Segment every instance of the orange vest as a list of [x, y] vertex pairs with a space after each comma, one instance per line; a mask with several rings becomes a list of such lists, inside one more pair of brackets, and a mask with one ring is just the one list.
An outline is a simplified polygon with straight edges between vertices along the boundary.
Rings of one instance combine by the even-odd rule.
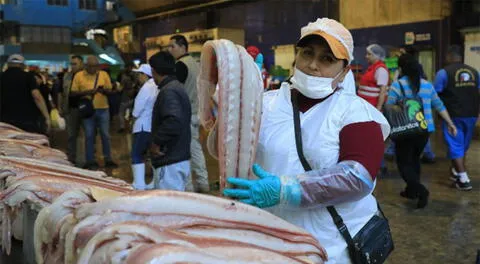
[[375, 77], [375, 73], [378, 68], [385, 68], [388, 73], [388, 69], [383, 61], [377, 61], [377, 62], [369, 66], [366, 71], [361, 78], [359, 88], [357, 92], [358, 96], [363, 98], [375, 107], [377, 106], [380, 93], [381, 89], [377, 84]]

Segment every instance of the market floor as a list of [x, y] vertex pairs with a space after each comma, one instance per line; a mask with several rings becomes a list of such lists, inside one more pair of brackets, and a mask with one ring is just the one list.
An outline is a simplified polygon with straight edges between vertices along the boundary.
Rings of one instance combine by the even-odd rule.
[[[437, 133], [432, 143], [438, 157], [435, 165], [422, 165], [422, 182], [430, 189], [430, 200], [428, 206], [421, 210], [413, 209], [415, 204], [399, 196], [399, 192], [404, 188], [404, 184], [398, 173], [395, 163], [388, 161], [389, 175], [378, 180], [375, 192], [384, 212], [389, 218], [395, 244], [395, 250], [386, 263], [392, 264], [415, 263], [421, 264], [446, 263], [470, 264], [475, 263], [480, 244], [480, 140], [473, 140], [469, 154], [468, 167], [474, 190], [467, 192], [463, 192], [452, 188], [449, 178], [449, 162], [444, 157], [445, 150], [441, 139]], [[131, 137], [126, 134], [112, 133], [112, 151], [114, 159], [120, 165], [119, 169], [110, 170], [106, 172], [116, 177], [131, 181], [130, 158], [129, 152], [131, 144]], [[214, 189], [218, 171], [216, 161], [207, 155], [207, 159], [210, 182]], [[59, 149], [65, 150], [66, 137], [64, 133], [56, 133], [52, 139], [52, 144]], [[13, 257], [8, 260], [0, 258], [0, 263], [21, 263], [21, 252], [17, 252]], [[101, 140], [97, 138], [97, 157], [101, 157]], [[83, 140], [79, 140], [79, 151], [83, 153]], [[83, 162], [83, 158], [79, 156], [79, 163]], [[103, 159], [98, 159], [99, 163], [103, 163]], [[22, 247], [18, 244], [15, 248]]]

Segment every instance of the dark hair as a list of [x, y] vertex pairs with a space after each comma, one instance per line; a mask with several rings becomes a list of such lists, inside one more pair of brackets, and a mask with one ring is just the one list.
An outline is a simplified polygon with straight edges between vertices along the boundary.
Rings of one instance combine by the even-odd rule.
[[175, 40], [175, 43], [180, 46], [184, 46], [187, 52], [188, 50], [188, 42], [186, 38], [182, 35], [175, 35], [170, 38], [171, 40]]
[[408, 54], [416, 57], [418, 53], [419, 52], [415, 49], [416, 48], [410, 45], [404, 45], [403, 48], [405, 50], [406, 54]]
[[163, 51], [159, 51], [161, 52], [158, 52], [152, 56], [150, 58], [148, 61], [152, 69], [157, 73], [161, 75], [171, 75], [175, 73], [175, 59], [169, 52]]
[[[335, 56], [332, 51], [330, 46], [327, 41], [323, 37], [316, 35], [310, 35], [303, 38], [298, 42], [297, 43], [296, 47], [305, 47], [312, 44], [315, 45], [319, 45], [327, 47], [327, 48], [331, 54], [332, 53]], [[343, 67], [346, 67], [348, 64], [348, 60], [344, 59], [342, 59], [343, 63]], [[295, 66], [295, 60], [293, 64], [292, 66]]]
[[79, 55], [74, 55], [70, 58], [73, 59], [77, 59], [83, 62], [83, 58]]
[[41, 77], [43, 77], [41, 73], [37, 72], [36, 73], [35, 71], [34, 76], [39, 78], [43, 80], [43, 78]]
[[399, 57], [398, 61], [398, 65], [401, 70], [403, 75], [408, 77], [409, 83], [414, 94], [417, 94], [420, 88], [421, 76], [421, 74], [420, 69], [418, 65], [418, 61], [412, 55], [408, 54], [404, 54]]
[[447, 54], [450, 54], [455, 56], [462, 57], [462, 50], [461, 46], [457, 45], [452, 45], [448, 47]]
[[130, 68], [135, 68], [136, 65], [132, 62], [130, 61], [125, 64], [125, 68], [132, 67]]

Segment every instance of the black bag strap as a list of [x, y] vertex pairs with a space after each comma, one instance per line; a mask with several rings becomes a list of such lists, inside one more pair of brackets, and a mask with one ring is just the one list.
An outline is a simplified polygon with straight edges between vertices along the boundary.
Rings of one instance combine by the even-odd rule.
[[[400, 92], [403, 97], [403, 99], [407, 99], [406, 97], [405, 90], [400, 80], [398, 80], [398, 83], [400, 87]], [[414, 98], [418, 97], [418, 93], [420, 92], [420, 88], [415, 95], [413, 92], [413, 89], [411, 89], [412, 91], [412, 98]]]
[[400, 87], [400, 95], [404, 98], [406, 98], [404, 91], [403, 85], [402, 85], [400, 80], [398, 80], [398, 83]]
[[[311, 171], [312, 169], [305, 157], [303, 153], [303, 146], [301, 133], [300, 120], [300, 116], [298, 106], [298, 100], [296, 91], [291, 91], [291, 99], [293, 110], [296, 150], [305, 171]], [[327, 209], [331, 216], [338, 230], [348, 245], [348, 249], [351, 260], [355, 263], [356, 256], [355, 251], [355, 246], [352, 238], [349, 232], [347, 227], [343, 221], [343, 220], [336, 210], [334, 206], [327, 206]]]
[[295, 138], [297, 153], [299, 157], [303, 167], [306, 171], [311, 171], [312, 169], [303, 154], [303, 148], [302, 137], [301, 132], [299, 111], [298, 106], [298, 101], [297, 94], [296, 90], [291, 92], [291, 97], [293, 109], [294, 125], [295, 134]]
[[[93, 91], [94, 90], [96, 89], [99, 76], [99, 72], [97, 72], [95, 80], [93, 87]], [[93, 99], [95, 95], [93, 95], [92, 97], [92, 101]]]

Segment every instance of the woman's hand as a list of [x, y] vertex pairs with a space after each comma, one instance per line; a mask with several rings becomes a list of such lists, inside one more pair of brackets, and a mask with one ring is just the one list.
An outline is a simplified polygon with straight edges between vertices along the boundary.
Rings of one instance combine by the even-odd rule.
[[280, 178], [263, 170], [258, 164], [254, 164], [252, 168], [255, 175], [259, 177], [259, 180], [249, 180], [230, 177], [226, 179], [230, 184], [242, 187], [238, 189], [225, 189], [222, 193], [226, 196], [238, 199], [244, 203], [256, 206], [260, 208], [271, 207], [280, 203], [281, 185]]
[[449, 122], [448, 125], [448, 130], [449, 134], [450, 134], [455, 137], [457, 134], [457, 129], [455, 125], [451, 122]]
[[150, 147], [150, 152], [153, 157], [160, 157], [165, 155], [166, 154], [161, 151], [159, 146], [153, 143], [152, 143]]

